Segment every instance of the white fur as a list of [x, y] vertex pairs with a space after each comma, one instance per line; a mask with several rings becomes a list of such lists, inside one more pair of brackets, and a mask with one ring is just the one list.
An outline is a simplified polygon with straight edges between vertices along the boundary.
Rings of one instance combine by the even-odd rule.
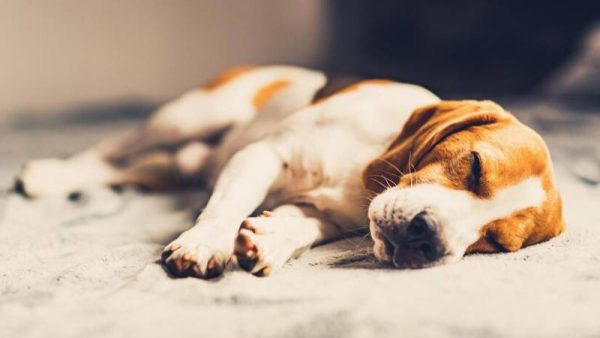
[[[312, 209], [295, 205], [284, 205], [274, 209], [270, 216], [251, 217], [247, 218], [238, 236], [245, 238], [245, 242], [249, 242], [254, 245], [253, 254], [257, 255], [256, 264], [249, 272], [257, 274], [266, 268], [271, 272], [276, 270], [292, 257], [297, 257], [307, 250], [315, 243], [339, 235], [339, 230]], [[245, 247], [236, 245], [236, 255], [248, 255]]]
[[[319, 72], [303, 68], [287, 66], [266, 66], [254, 69], [228, 82], [214, 90], [194, 89], [160, 107], [150, 118], [145, 127], [140, 131], [123, 140], [109, 140], [66, 160], [54, 159], [46, 159], [30, 161], [18, 176], [24, 184], [28, 195], [33, 197], [54, 196], [64, 196], [72, 191], [127, 181], [123, 172], [109, 165], [106, 161], [106, 157], [126, 157], [157, 145], [166, 145], [187, 142], [195, 143], [193, 148], [183, 148], [181, 153], [176, 156], [182, 173], [198, 172], [201, 165], [208, 165], [209, 161], [219, 168], [238, 150], [249, 143], [259, 139], [262, 134], [253, 137], [248, 133], [243, 132], [248, 124], [255, 119], [264, 119], [263, 115], [282, 117], [293, 112], [310, 103], [312, 96], [325, 82], [325, 76]], [[252, 103], [253, 96], [265, 85], [280, 80], [289, 81], [290, 85], [276, 95], [264, 108], [266, 114], [260, 114]], [[233, 128], [229, 133], [233, 137], [226, 137], [218, 153], [211, 154], [212, 160], [206, 159], [208, 146], [199, 144], [202, 139], [220, 132], [228, 128]], [[192, 149], [203, 158], [195, 161], [189, 157]]]
[[[255, 117], [256, 109], [253, 104], [252, 100], [259, 89], [275, 81], [283, 80], [304, 88], [310, 88], [315, 91], [324, 84], [325, 78], [321, 73], [297, 67], [281, 66], [268, 66], [251, 70], [249, 76], [240, 76], [228, 82], [216, 90], [197, 89], [187, 92], [177, 99], [161, 107], [149, 121], [148, 126], [154, 133], [163, 133], [180, 137], [198, 137], [209, 136], [213, 133], [229, 126], [249, 121]], [[286, 100], [287, 107], [283, 107], [279, 110], [289, 112], [304, 106], [310, 98], [305, 96], [304, 100]]]
[[23, 169], [19, 176], [25, 187], [29, 196], [44, 196], [60, 194], [65, 194], [100, 185], [101, 184], [112, 183], [118, 175], [118, 171], [100, 158], [95, 150], [89, 150], [67, 160], [52, 158], [30, 161]]
[[[224, 266], [233, 250], [233, 243], [241, 222], [258, 207], [269, 208], [290, 204], [309, 204], [319, 213], [305, 230], [314, 234], [316, 223], [328, 227], [335, 227], [336, 231], [316, 231], [328, 235], [364, 226], [366, 220], [367, 199], [361, 180], [363, 168], [387, 148], [416, 107], [438, 102], [439, 98], [420, 86], [397, 83], [364, 83], [354, 90], [338, 94], [313, 105], [308, 105], [315, 92], [326, 82], [323, 73], [294, 67], [273, 66], [258, 68], [243, 74], [213, 90], [197, 90], [189, 92], [158, 110], [141, 133], [126, 142], [111, 146], [104, 146], [90, 152], [98, 162], [103, 156], [124, 157], [157, 145], [197, 141], [230, 128], [222, 142], [213, 150], [201, 144], [183, 148], [175, 158], [182, 172], [197, 171], [203, 165], [214, 177], [214, 191], [207, 205], [194, 226], [166, 247], [166, 262], [176, 262], [179, 270], [193, 267], [197, 275], [206, 276], [213, 262]], [[52, 182], [55, 178], [41, 166], [34, 175], [24, 172], [22, 176], [28, 192], [38, 195], [64, 193], [76, 185]], [[81, 173], [85, 178], [77, 179], [77, 187], [96, 184], [106, 184], [119, 178], [119, 172], [93, 172], [95, 167], [70, 160], [61, 164]], [[266, 84], [286, 79], [291, 84], [280, 91], [259, 111], [252, 104], [252, 99]], [[288, 248], [272, 252], [296, 252], [295, 245], [308, 246], [320, 236], [306, 235], [306, 240], [284, 244]], [[196, 162], [189, 155], [203, 157]], [[270, 260], [280, 262], [284, 257], [277, 257]], [[294, 232], [302, 228], [293, 226]]]
[[[435, 184], [420, 184], [406, 188], [393, 187], [374, 198], [369, 208], [369, 217], [371, 221], [371, 227], [376, 234], [377, 230], [374, 219], [391, 219], [393, 214], [393, 221], [401, 223], [410, 221], [417, 214], [425, 210], [433, 215], [438, 221], [443, 232], [448, 252], [445, 261], [455, 261], [461, 259], [469, 245], [473, 244], [479, 238], [481, 228], [490, 222], [508, 216], [517, 211], [531, 207], [538, 207], [545, 199], [545, 193], [540, 178], [532, 177], [498, 191], [489, 199], [478, 198], [465, 190], [454, 190]], [[384, 252], [376, 249], [375, 253], [381, 260], [389, 261]], [[373, 236], [378, 246], [383, 244]]]
[[[271, 207], [289, 203], [303, 203], [312, 205], [321, 212], [324, 220], [348, 230], [363, 226], [366, 221], [366, 201], [361, 179], [361, 171], [367, 164], [387, 147], [416, 107], [440, 101], [437, 97], [421, 87], [404, 84], [366, 84], [354, 91], [337, 95], [321, 103], [304, 108], [275, 123], [262, 139], [238, 151], [220, 172], [213, 194], [195, 226], [167, 247], [172, 253], [168, 260], [178, 260], [187, 255], [195, 258], [201, 274], [205, 273], [209, 259], [229, 256], [233, 248], [233, 239], [241, 221], [260, 205]], [[243, 133], [237, 137], [245, 139]], [[219, 235], [214, 235], [216, 227]], [[205, 256], [209, 250], [213, 254]]]
[[199, 174], [209, 159], [212, 153], [211, 147], [202, 142], [190, 142], [182, 147], [176, 154], [177, 165], [183, 174], [189, 176]]

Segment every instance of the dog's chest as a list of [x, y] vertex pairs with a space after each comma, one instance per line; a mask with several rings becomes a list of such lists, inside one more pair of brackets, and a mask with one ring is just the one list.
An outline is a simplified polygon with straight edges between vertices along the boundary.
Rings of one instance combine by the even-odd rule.
[[337, 124], [333, 125], [329, 124], [314, 127], [299, 134], [295, 135], [288, 133], [285, 139], [278, 142], [279, 153], [284, 161], [280, 188], [269, 198], [275, 206], [281, 202], [294, 203], [303, 203], [312, 205], [321, 211], [338, 224], [343, 224], [351, 227], [363, 224], [365, 219], [367, 202], [363, 201], [365, 194], [361, 179], [362, 170], [366, 164], [378, 151], [377, 147], [367, 144], [352, 130], [343, 125]]

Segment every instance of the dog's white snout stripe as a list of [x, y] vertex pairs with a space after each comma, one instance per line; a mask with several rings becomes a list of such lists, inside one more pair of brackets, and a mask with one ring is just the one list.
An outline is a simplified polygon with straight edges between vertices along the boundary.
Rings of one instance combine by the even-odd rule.
[[375, 223], [379, 217], [387, 217], [387, 214], [394, 214], [385, 209], [395, 204], [395, 213], [403, 219], [410, 219], [418, 213], [424, 210], [430, 211], [438, 220], [445, 237], [448, 248], [454, 255], [461, 257], [469, 245], [475, 242], [479, 237], [480, 228], [493, 221], [507, 217], [520, 210], [532, 207], [539, 207], [546, 198], [540, 177], [532, 177], [496, 192], [492, 198], [486, 199], [478, 198], [465, 190], [454, 190], [435, 184], [422, 184], [407, 188], [391, 188], [376, 197], [372, 202], [369, 209], [369, 217]]

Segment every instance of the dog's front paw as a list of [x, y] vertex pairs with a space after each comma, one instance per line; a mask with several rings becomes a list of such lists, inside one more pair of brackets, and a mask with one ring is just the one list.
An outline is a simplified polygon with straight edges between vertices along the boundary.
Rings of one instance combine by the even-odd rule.
[[244, 221], [241, 227], [237, 238], [235, 242], [234, 253], [241, 268], [259, 277], [267, 276], [284, 265], [292, 256], [295, 248], [288, 238], [277, 232], [270, 229], [272, 224], [260, 224], [269, 222], [273, 223], [272, 219], [267, 219], [263, 217], [253, 217]]
[[214, 278], [220, 276], [225, 268], [231, 256], [233, 249], [231, 245], [225, 245], [226, 241], [217, 240], [212, 231], [204, 231], [201, 229], [191, 229], [183, 234], [173, 242], [166, 246], [161, 256], [161, 260], [171, 274], [178, 277], [196, 277], [206, 279]]

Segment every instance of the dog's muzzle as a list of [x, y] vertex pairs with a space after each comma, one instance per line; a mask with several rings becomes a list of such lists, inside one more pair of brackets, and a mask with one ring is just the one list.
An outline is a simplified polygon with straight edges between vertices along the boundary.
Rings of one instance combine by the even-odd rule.
[[440, 259], [445, 255], [445, 246], [442, 238], [440, 226], [434, 217], [428, 211], [423, 211], [414, 216], [410, 221], [404, 222], [393, 222], [383, 219], [373, 219], [383, 235], [383, 240], [385, 247], [386, 254], [391, 257], [394, 265], [399, 268], [421, 268], [431, 265]]

